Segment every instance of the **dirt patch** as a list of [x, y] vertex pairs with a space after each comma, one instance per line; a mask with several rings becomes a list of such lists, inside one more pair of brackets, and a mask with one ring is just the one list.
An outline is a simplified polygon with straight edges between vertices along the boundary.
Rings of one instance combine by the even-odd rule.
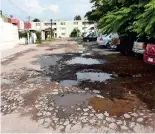
[[136, 105], [138, 105], [138, 101], [132, 97], [132, 98], [128, 100], [124, 99], [126, 100], [121, 99], [117, 99], [113, 98], [115, 99], [103, 98], [98, 98], [97, 97], [89, 99], [89, 103], [92, 105], [95, 110], [95, 111], [99, 112], [103, 112], [107, 111], [111, 116], [120, 116], [126, 113], [131, 112], [132, 112]]
[[24, 95], [23, 99], [24, 97], [24, 106], [29, 106], [34, 105], [35, 102], [40, 95], [41, 97], [41, 91], [39, 90], [35, 90], [33, 91], [32, 91], [28, 93], [25, 95]]
[[15, 54], [12, 56], [1, 62], [1, 65], [7, 65], [11, 63], [21, 56], [22, 56], [27, 53], [35, 51], [35, 49], [29, 49]]

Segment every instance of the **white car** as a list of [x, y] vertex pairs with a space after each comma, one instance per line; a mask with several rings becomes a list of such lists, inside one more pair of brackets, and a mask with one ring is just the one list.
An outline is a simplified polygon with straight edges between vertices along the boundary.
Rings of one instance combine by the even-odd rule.
[[97, 44], [100, 46], [108, 47], [109, 45], [109, 41], [111, 40], [110, 35], [100, 35], [97, 39]]
[[114, 33], [107, 35], [100, 35], [97, 39], [97, 44], [100, 46], [102, 46], [110, 48], [110, 42], [111, 42], [113, 38], [118, 38], [118, 34]]

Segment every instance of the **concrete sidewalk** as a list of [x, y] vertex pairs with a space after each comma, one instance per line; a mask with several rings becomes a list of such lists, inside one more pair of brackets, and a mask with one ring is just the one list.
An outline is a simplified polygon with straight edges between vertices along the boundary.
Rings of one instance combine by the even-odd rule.
[[28, 45], [20, 45], [12, 49], [0, 51], [0, 58], [1, 60], [15, 54], [29, 49], [36, 48], [34, 47], [38, 44], [30, 44]]

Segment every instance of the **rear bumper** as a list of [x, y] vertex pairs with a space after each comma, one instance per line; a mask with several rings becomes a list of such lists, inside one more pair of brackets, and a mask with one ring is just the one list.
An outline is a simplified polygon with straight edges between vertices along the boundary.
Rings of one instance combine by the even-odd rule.
[[138, 49], [134, 48], [131, 50], [135, 53], [140, 54], [144, 54], [145, 52], [146, 51], [142, 49]]
[[100, 46], [105, 46], [107, 45], [103, 42], [96, 41], [98, 42], [96, 43]]
[[144, 62], [146, 62], [146, 63], [155, 65], [155, 55], [148, 55], [146, 52], [144, 55]]

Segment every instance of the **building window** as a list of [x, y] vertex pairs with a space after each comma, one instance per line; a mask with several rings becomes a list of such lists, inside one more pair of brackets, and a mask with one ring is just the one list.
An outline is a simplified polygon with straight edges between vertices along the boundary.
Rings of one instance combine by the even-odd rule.
[[40, 23], [36, 23], [36, 26], [40, 26]]
[[64, 27], [59, 28], [62, 30], [66, 30], [66, 28]]
[[74, 22], [74, 25], [78, 25], [78, 22]]
[[65, 25], [65, 22], [62, 22], [59, 24], [64, 25]]
[[62, 36], [65, 36], [67, 34], [65, 33], [61, 33]]
[[84, 30], [87, 28], [85, 27], [81, 28]]
[[52, 24], [50, 23], [45, 23], [45, 26], [50, 26]]

